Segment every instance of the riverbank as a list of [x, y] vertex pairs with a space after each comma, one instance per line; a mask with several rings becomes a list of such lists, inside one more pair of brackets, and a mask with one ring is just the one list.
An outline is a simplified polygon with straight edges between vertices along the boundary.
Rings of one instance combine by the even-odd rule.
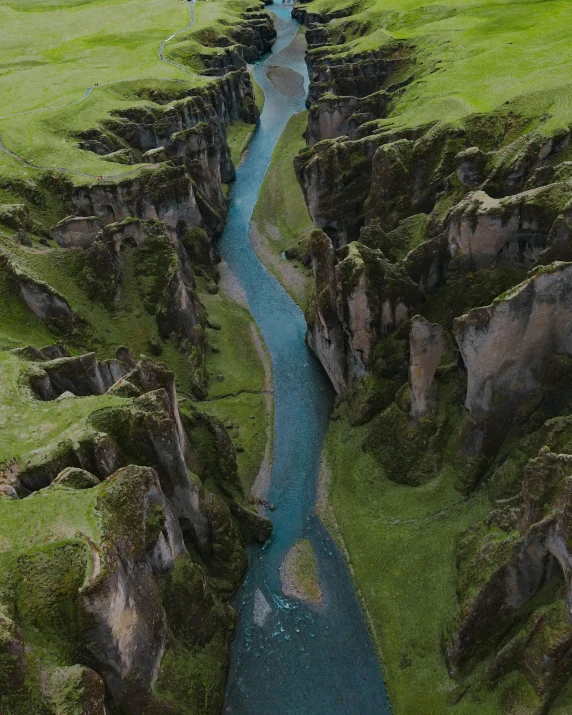
[[277, 278], [303, 311], [310, 293], [312, 273], [308, 264], [307, 243], [312, 224], [305, 205], [302, 192], [296, 179], [293, 164], [294, 157], [305, 145], [303, 135], [307, 122], [307, 111], [296, 114], [290, 119], [274, 150], [269, 168], [264, 180], [254, 212], [250, 234], [251, 242], [257, 255], [270, 272]]
[[[315, 488], [321, 449], [331, 403], [331, 392], [318, 365], [304, 345], [304, 323], [301, 311], [255, 256], [249, 236], [254, 206], [262, 203], [260, 191], [276, 147], [290, 117], [304, 109], [303, 99], [280, 93], [266, 75], [267, 68], [277, 62], [294, 62], [283, 53], [296, 35], [298, 28], [290, 19], [288, 6], [275, 6], [275, 10], [284, 21], [269, 61], [255, 65], [254, 76], [263, 88], [266, 100], [258, 131], [254, 134], [230, 195], [232, 204], [229, 219], [220, 243], [221, 254], [239, 280], [272, 358], [275, 395], [275, 427], [274, 458], [268, 500], [277, 507], [269, 513], [274, 526], [273, 538], [262, 550], [252, 550], [249, 576], [237, 597], [238, 626], [231, 665], [224, 712], [254, 715], [279, 712], [285, 706], [294, 711], [328, 715], [335, 712], [378, 715], [389, 711], [376, 654], [342, 557], [314, 515]], [[317, 574], [323, 594], [323, 604], [318, 608], [299, 599], [284, 597], [280, 576], [280, 566], [293, 545], [307, 540], [317, 559]], [[283, 164], [293, 173], [290, 151]]]

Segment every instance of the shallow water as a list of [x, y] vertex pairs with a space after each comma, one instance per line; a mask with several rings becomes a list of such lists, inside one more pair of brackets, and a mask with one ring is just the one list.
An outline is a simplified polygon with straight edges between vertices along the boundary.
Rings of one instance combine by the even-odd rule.
[[[271, 515], [274, 526], [273, 536], [265, 546], [251, 549], [249, 574], [237, 597], [238, 629], [233, 649], [224, 712], [236, 715], [287, 715], [298, 713], [313, 715], [367, 715], [390, 713], [379, 662], [342, 555], [314, 513], [318, 465], [333, 398], [331, 387], [317, 360], [304, 344], [305, 324], [301, 311], [274, 278], [264, 268], [251, 248], [248, 236], [249, 223], [273, 149], [291, 115], [304, 109], [304, 98], [287, 97], [278, 92], [265, 75], [269, 64], [280, 64], [303, 74], [307, 91], [308, 77], [305, 64], [277, 55], [295, 36], [298, 26], [290, 17], [291, 6], [279, 4], [270, 8], [284, 21], [271, 54], [255, 66], [254, 76], [264, 90], [266, 99], [260, 124], [250, 144], [247, 157], [237, 171], [226, 228], [218, 248], [244, 288], [251, 311], [262, 332], [273, 363], [275, 394], [275, 428], [274, 461], [269, 497], [278, 507]], [[320, 583], [325, 596], [323, 605], [315, 607], [282, 596], [278, 569], [289, 548], [301, 538], [309, 538], [317, 555]]]

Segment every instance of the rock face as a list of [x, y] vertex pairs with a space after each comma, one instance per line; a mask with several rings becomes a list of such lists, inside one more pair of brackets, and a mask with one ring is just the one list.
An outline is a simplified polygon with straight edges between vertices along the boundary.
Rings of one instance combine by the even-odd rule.
[[467, 372], [467, 392], [465, 406], [471, 413], [488, 412], [500, 404], [504, 407], [518, 404], [519, 400], [539, 387], [542, 381], [541, 371], [543, 360], [551, 354], [572, 355], [572, 338], [570, 331], [572, 316], [572, 265], [555, 263], [548, 269], [540, 270], [530, 279], [488, 307], [475, 309], [457, 320], [454, 331]]
[[[563, 187], [554, 185], [535, 189], [502, 199], [493, 199], [482, 191], [471, 193], [450, 212], [448, 219], [448, 238], [452, 255], [458, 254], [473, 268], [487, 267], [499, 263], [527, 263], [531, 265], [538, 259], [541, 252], [546, 246], [547, 236], [551, 231], [554, 215], [562, 201], [561, 195]], [[544, 205], [545, 201], [550, 207], [548, 216]]]
[[[160, 220], [182, 235], [189, 228], [204, 226], [212, 236], [222, 232], [227, 205], [220, 185], [233, 179], [234, 171], [226, 139], [226, 125], [237, 119], [252, 123], [259, 119], [250, 77], [246, 71], [238, 70], [227, 74], [203, 88], [189, 91], [190, 95], [165, 107], [139, 107], [116, 112], [99, 126], [80, 137], [80, 147], [105, 155], [129, 145], [133, 155], [140, 158], [158, 150], [177, 165], [154, 168], [137, 176], [111, 183], [103, 182], [73, 190], [72, 201], [75, 211], [81, 217], [96, 216], [103, 225], [124, 220], [129, 217]], [[52, 229], [55, 237], [59, 237], [64, 227]], [[69, 234], [73, 224], [69, 220], [65, 227]]]
[[35, 368], [30, 376], [30, 384], [39, 397], [44, 400], [53, 400], [63, 393], [68, 392], [78, 396], [104, 394], [116, 382], [127, 373], [127, 367], [116, 360], [109, 360], [102, 363], [97, 360], [95, 353], [91, 353], [75, 357], [64, 357], [43, 363]]
[[[461, 576], [470, 587], [461, 589], [462, 611], [446, 649], [447, 660], [451, 671], [456, 674], [473, 655], [478, 644], [485, 644], [494, 655], [489, 668], [489, 676], [494, 682], [514, 668], [520, 666], [546, 708], [567, 680], [570, 666], [572, 595], [570, 591], [570, 565], [572, 561], [569, 545], [572, 455], [555, 454], [546, 447], [526, 464], [520, 497], [516, 505], [493, 512], [485, 524], [464, 534], [458, 545], [458, 560]], [[546, 583], [563, 582], [552, 603], [525, 612], [527, 605]], [[512, 638], [502, 640], [513, 619], [522, 613], [524, 622], [522, 629]]]
[[426, 417], [431, 412], [431, 404], [434, 400], [434, 375], [446, 350], [446, 339], [444, 330], [440, 325], [432, 324], [420, 316], [416, 316], [411, 320], [410, 337], [410, 359], [409, 378], [411, 394], [411, 414], [415, 420]]
[[99, 219], [94, 215], [89, 217], [69, 217], [59, 222], [51, 231], [52, 236], [59, 245], [65, 248], [79, 247], [86, 248], [93, 242], [93, 237], [97, 234], [101, 227]]
[[[55, 391], [72, 388], [81, 395], [101, 395], [113, 368], [119, 371], [103, 406], [95, 405], [76, 433], [77, 441], [32, 465], [29, 460], [2, 466], [1, 518], [15, 525], [0, 549], [0, 680], [3, 697], [10, 707], [22, 698], [42, 713], [48, 707], [103, 715], [103, 702], [127, 713], [146, 711], [184, 713], [166, 693], [172, 693], [171, 668], [185, 668], [185, 704], [191, 696], [196, 712], [211, 713], [213, 704], [222, 707], [227, 651], [232, 634], [233, 612], [227, 602], [232, 589], [239, 584], [248, 565], [244, 545], [267, 538], [272, 525], [247, 507], [237, 471], [235, 451], [223, 425], [185, 401], [180, 410], [172, 372], [146, 359], [129, 368], [132, 358], [122, 350], [123, 362], [98, 363], [93, 354], [34, 362], [31, 371], [40, 365]], [[187, 668], [205, 647], [217, 653], [206, 705], [203, 678]], [[17, 516], [36, 504], [44, 530], [31, 540], [18, 532], [28, 528], [27, 519]], [[33, 633], [45, 633], [44, 648], [50, 650], [49, 666], [37, 657]], [[67, 500], [73, 519], [62, 519], [62, 500]], [[40, 693], [31, 687], [39, 678], [44, 684]], [[41, 351], [27, 350], [27, 358], [37, 359]], [[202, 486], [207, 480], [217, 495]], [[36, 612], [24, 604], [37, 603]]]
[[56, 331], [69, 332], [77, 321], [75, 316], [67, 300], [52, 287], [19, 267], [9, 256], [0, 251], [0, 264], [32, 313]]
[[201, 58], [207, 68], [207, 73], [216, 75], [237, 69], [245, 69], [247, 64], [259, 59], [270, 50], [273, 41], [276, 36], [276, 32], [271, 18], [268, 13], [255, 10], [251, 8], [244, 15], [244, 20], [232, 28], [231, 35], [236, 44], [219, 48], [218, 53], [201, 55]]
[[405, 321], [419, 298], [417, 288], [404, 271], [389, 263], [380, 251], [370, 249], [360, 243], [352, 243], [342, 249], [338, 259], [328, 235], [320, 231], [313, 231], [310, 248], [316, 281], [315, 298], [310, 304], [306, 315], [308, 325], [307, 342], [321, 360], [336, 390], [341, 394], [355, 378], [364, 375], [371, 370], [374, 344], [382, 337]]

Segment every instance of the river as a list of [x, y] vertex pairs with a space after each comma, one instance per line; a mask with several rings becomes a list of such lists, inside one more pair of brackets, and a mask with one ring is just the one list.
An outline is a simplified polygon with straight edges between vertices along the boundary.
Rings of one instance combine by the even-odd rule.
[[[238, 613], [237, 636], [233, 646], [224, 713], [236, 715], [378, 715], [390, 712], [378, 658], [342, 555], [315, 514], [316, 486], [320, 456], [333, 400], [333, 392], [318, 362], [304, 344], [305, 322], [301, 311], [280, 285], [264, 268], [252, 249], [249, 239], [249, 224], [273, 150], [291, 115], [304, 109], [304, 98], [286, 97], [273, 87], [266, 74], [269, 63], [283, 65], [303, 74], [308, 89], [307, 66], [277, 54], [289, 44], [299, 27], [290, 15], [291, 6], [279, 4], [270, 7], [282, 21], [272, 53], [255, 65], [254, 76], [265, 92], [265, 103], [259, 124], [231, 191], [228, 221], [218, 249], [242, 285], [252, 314], [259, 326], [272, 359], [275, 392], [274, 459], [269, 497], [278, 507], [271, 515], [275, 532], [266, 545], [249, 550], [250, 570], [235, 603]], [[279, 568], [289, 548], [301, 538], [309, 538], [316, 553], [324, 603], [315, 607], [282, 595]]]

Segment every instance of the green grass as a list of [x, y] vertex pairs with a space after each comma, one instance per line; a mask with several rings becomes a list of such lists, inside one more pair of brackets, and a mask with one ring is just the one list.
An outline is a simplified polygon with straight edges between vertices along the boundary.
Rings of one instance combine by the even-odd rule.
[[[149, 84], [176, 89], [196, 87], [213, 81], [197, 74], [203, 67], [198, 55], [219, 52], [212, 46], [214, 37], [229, 34], [230, 29], [249, 5], [248, 0], [218, 0], [214, 2], [197, 2], [195, 6], [196, 21], [192, 29], [175, 37], [165, 45], [165, 56], [192, 68], [186, 72], [158, 60], [158, 49], [161, 41], [185, 28], [189, 21], [189, 3], [178, 0], [101, 0], [48, 2], [0, 0], [0, 25], [3, 29], [0, 41], [0, 92], [3, 98], [0, 120], [0, 133], [6, 146], [32, 163], [48, 168], [56, 166], [75, 169], [97, 175], [121, 174], [125, 169], [90, 152], [81, 150], [71, 134], [91, 128], [111, 111], [145, 103], [138, 98], [138, 91]], [[21, 171], [16, 161], [0, 152], [0, 175]], [[61, 107], [82, 98], [88, 86], [99, 84], [86, 100], [72, 106]]]
[[[200, 409], [221, 419], [224, 423], [234, 425], [228, 430], [234, 444], [245, 449], [237, 453], [239, 472], [245, 491], [249, 491], [257, 475], [265, 451], [268, 420], [266, 410], [264, 369], [253, 339], [252, 330], [256, 330], [254, 322], [247, 310], [222, 294], [203, 295], [202, 299], [209, 312], [209, 321], [220, 324], [221, 330], [207, 329], [208, 347], [206, 361], [209, 395], [208, 400], [200, 404]], [[221, 383], [217, 379], [218, 374], [225, 378]], [[216, 353], [212, 352], [212, 346], [220, 351]]]
[[[538, 118], [547, 112], [542, 130], [548, 133], [572, 121], [572, 95], [569, 69], [572, 58], [572, 8], [566, 0], [450, 0], [445, 4], [437, 0], [428, 3], [417, 0], [360, 0], [357, 4], [348, 0], [316, 0], [308, 6], [311, 12], [327, 12], [352, 6], [352, 26], [347, 33], [343, 50], [352, 53], [376, 49], [391, 40], [402, 40], [414, 46], [413, 81], [395, 102], [389, 119], [380, 123], [384, 127], [418, 126], [428, 122], [441, 121], [456, 123], [474, 112], [491, 112], [508, 103], [524, 115]], [[334, 37], [338, 37], [345, 22], [343, 18], [329, 23]], [[362, 36], [359, 25], [368, 28]]]
[[[200, 297], [209, 312], [209, 321], [221, 325], [221, 330], [207, 329], [206, 367], [210, 401], [199, 403], [200, 408], [238, 426], [230, 431], [236, 445], [245, 449], [237, 455], [245, 489], [249, 489], [256, 476], [265, 451], [267, 418], [264, 393], [264, 369], [252, 337], [254, 322], [248, 311], [222, 294], [201, 293]], [[50, 284], [66, 298], [74, 311], [88, 321], [81, 343], [73, 346], [76, 353], [94, 350], [100, 359], [112, 358], [118, 346], [127, 345], [136, 356], [149, 353], [151, 338], [160, 344], [163, 351], [160, 358], [175, 372], [179, 394], [191, 396], [191, 370], [187, 356], [179, 351], [171, 341], [160, 339], [155, 316], [146, 311], [135, 274], [134, 249], [128, 249], [123, 257], [125, 268], [121, 301], [111, 309], [98, 300], [91, 300], [85, 290], [82, 268], [83, 252], [58, 249], [39, 250], [23, 248], [11, 249], [19, 265]], [[121, 398], [89, 397], [61, 402], [42, 402], [34, 399], [22, 388], [20, 375], [25, 369], [27, 363], [0, 351], [0, 370], [4, 377], [0, 390], [0, 404], [18, 406], [0, 417], [0, 460], [30, 455], [35, 459], [54, 449], [62, 439], [78, 439], [83, 431], [88, 414], [98, 407], [117, 402]], [[0, 344], [4, 349], [31, 344], [37, 347], [55, 342], [58, 337], [47, 329], [39, 319], [35, 319], [18, 295], [4, 273], [0, 270], [0, 294], [5, 296], [0, 313]], [[218, 382], [218, 375], [224, 375], [224, 381]]]
[[7, 352], [0, 351], [0, 373], [2, 377], [0, 384], [0, 403], [2, 410], [0, 417], [0, 462], [11, 459], [21, 460], [32, 463], [38, 462], [46, 455], [56, 450], [59, 444], [68, 440], [75, 442], [84, 434], [88, 417], [94, 410], [105, 407], [125, 403], [125, 399], [111, 396], [97, 396], [81, 397], [60, 401], [43, 402], [34, 398], [27, 386], [25, 375], [28, 363]]
[[253, 219], [264, 247], [263, 251], [259, 251], [259, 256], [269, 270], [277, 277], [292, 296], [301, 306], [305, 307], [310, 284], [311, 269], [305, 269], [299, 260], [294, 259], [285, 264], [285, 260], [281, 257], [282, 252], [297, 247], [300, 241], [304, 242], [312, 228], [312, 223], [306, 208], [302, 192], [295, 175], [293, 164], [294, 156], [306, 145], [302, 135], [306, 127], [307, 119], [307, 112], [302, 112], [295, 115], [290, 119], [273, 152], [271, 163], [265, 177], [253, 215]]
[[200, 403], [200, 410], [220, 419], [227, 427], [234, 445], [241, 447], [245, 450], [237, 453], [238, 470], [245, 493], [248, 494], [258, 474], [266, 446], [267, 432], [267, 416], [265, 399], [264, 395], [243, 393], [242, 394], [217, 400], [210, 400]]
[[479, 522], [490, 512], [490, 505], [483, 492], [466, 500], [454, 489], [452, 476], [445, 468], [437, 477], [421, 487], [399, 485], [387, 479], [374, 459], [361, 449], [369, 427], [350, 428], [346, 420], [342, 418], [331, 423], [326, 443], [326, 457], [332, 473], [331, 501], [355, 570], [355, 576], [373, 621], [383, 659], [383, 670], [393, 710], [396, 715], [415, 713], [438, 715], [445, 713], [491, 715], [502, 711], [498, 705], [504, 689], [489, 691], [481, 686], [477, 672], [475, 682], [463, 699], [454, 708], [450, 702], [457, 684], [448, 677], [441, 648], [441, 634], [457, 610], [455, 594], [456, 576], [454, 546], [457, 535], [473, 523]]
[[251, 124], [238, 120], [232, 123], [227, 130], [227, 139], [231, 152], [231, 157], [234, 165], [238, 166], [244, 153], [247, 148], [256, 126]]
[[0, 512], [2, 523], [2, 531], [0, 535], [0, 552], [32, 548], [75, 537], [78, 531], [86, 535], [93, 541], [99, 541], [100, 532], [95, 513], [95, 508], [99, 493], [94, 489], [76, 490], [58, 486], [53, 486], [48, 489], [41, 490], [24, 500], [0, 500]]

